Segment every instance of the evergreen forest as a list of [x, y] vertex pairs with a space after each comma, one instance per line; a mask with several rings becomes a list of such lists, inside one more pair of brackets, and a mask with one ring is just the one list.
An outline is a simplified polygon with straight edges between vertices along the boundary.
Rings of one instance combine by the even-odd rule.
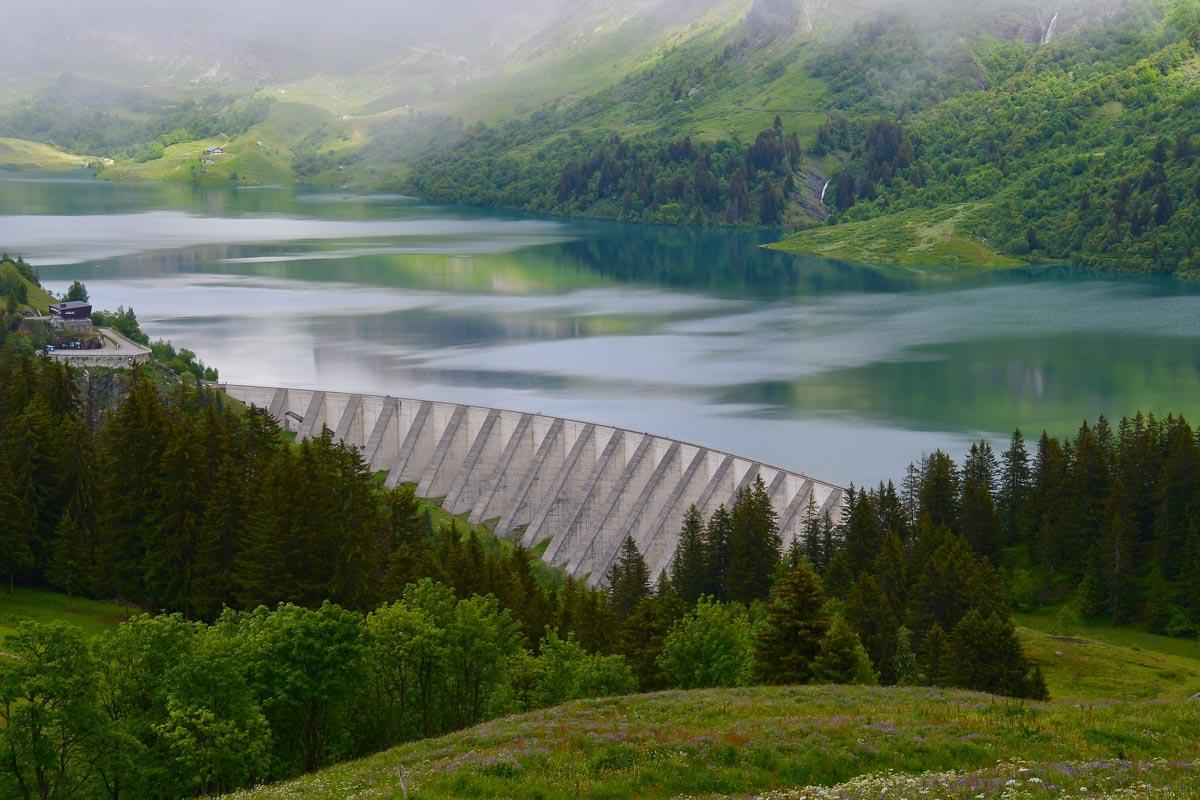
[[[52, 587], [66, 594], [117, 600], [134, 616], [92, 642], [65, 625], [24, 625], [6, 646], [15, 658], [0, 665], [4, 755], [13, 796], [180, 797], [210, 793], [277, 779], [510, 712], [586, 697], [654, 690], [815, 682], [962, 687], [1017, 697], [1046, 697], [1045, 681], [1016, 638], [1010, 610], [1066, 602], [1081, 615], [1135, 624], [1177, 636], [1196, 635], [1200, 578], [1200, 442], [1186, 422], [1170, 416], [1085, 424], [1071, 440], [1042, 435], [1031, 453], [1018, 433], [999, 458], [981, 442], [961, 466], [939, 451], [914, 464], [901, 484], [852, 491], [844, 520], [820, 519], [812, 508], [802, 538], [783, 543], [761, 480], [705, 520], [694, 508], [686, 516], [670, 573], [653, 577], [630, 540], [598, 591], [555, 575], [524, 550], [446, 516], [404, 486], [386, 491], [354, 450], [323, 436], [295, 445], [263, 410], [241, 407], [187, 379], [167, 389], [136, 372], [122, 380], [115, 408], [95, 418], [80, 374], [44, 359], [12, 354], [1, 361], [0, 566], [7, 584]], [[36, 786], [62, 787], [46, 796]]]

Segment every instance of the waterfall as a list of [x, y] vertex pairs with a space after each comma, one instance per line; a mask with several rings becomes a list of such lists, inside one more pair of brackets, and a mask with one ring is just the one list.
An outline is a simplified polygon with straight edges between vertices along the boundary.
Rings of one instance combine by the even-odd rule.
[[822, 190], [820, 197], [820, 202], [823, 204], [825, 200], [827, 190], [831, 182], [831, 179], [827, 180]]
[[1041, 45], [1048, 45], [1052, 40], [1059, 17], [1059, 13], [1056, 12], [1049, 24], [1042, 38]]

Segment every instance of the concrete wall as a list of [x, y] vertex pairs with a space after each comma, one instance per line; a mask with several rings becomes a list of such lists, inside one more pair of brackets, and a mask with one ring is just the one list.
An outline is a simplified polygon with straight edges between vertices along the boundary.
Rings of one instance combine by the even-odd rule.
[[225, 384], [218, 387], [237, 400], [263, 408], [300, 440], [317, 436], [327, 427], [337, 439], [360, 449], [373, 471], [387, 471], [386, 486], [414, 483], [420, 496], [440, 500], [446, 509], [532, 547], [547, 541], [543, 560], [595, 585], [601, 583], [626, 537], [633, 537], [654, 576], [671, 567], [685, 510], [694, 503], [707, 518], [722, 504], [730, 506], [737, 491], [761, 477], [768, 489], [785, 545], [800, 536], [811, 511], [839, 520], [843, 512], [843, 489], [828, 483], [730, 454], [658, 436], [577, 421], [495, 409], [385, 396]]

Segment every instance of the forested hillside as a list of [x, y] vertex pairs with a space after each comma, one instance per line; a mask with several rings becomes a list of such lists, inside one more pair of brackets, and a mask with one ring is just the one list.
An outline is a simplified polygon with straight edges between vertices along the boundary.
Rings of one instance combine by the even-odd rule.
[[[412, 61], [420, 48], [399, 59], [378, 41], [318, 77], [290, 67], [267, 87], [232, 81], [219, 90], [123, 88], [121, 82], [66, 75], [0, 99], [0, 134], [118, 161], [103, 172], [110, 178], [257, 183], [297, 180], [367, 189], [395, 189], [436, 200], [558, 215], [659, 223], [799, 228], [782, 249], [877, 263], [991, 266], [1062, 261], [1107, 269], [1196, 274], [1200, 173], [1191, 139], [1199, 135], [1200, 7], [1196, 0], [1067, 0], [1054, 6], [1029, 0], [988, 0], [968, 8], [945, 0], [870, 0], [836, 5], [816, 0], [716, 0], [694, 7], [664, 0], [647, 6], [593, 4], [510, 21], [522, 35], [479, 61], [443, 54], [441, 67]], [[228, 146], [229, 154], [205, 160], [206, 148]]]
[[[902, 87], [878, 78], [883, 64], [907, 61], [903, 54], [924, 53], [927, 34], [900, 17], [859, 31], [824, 63], [821, 72], [832, 82], [834, 103], [840, 108], [821, 129], [818, 147], [849, 151], [849, 161], [836, 172], [830, 198], [841, 222], [866, 220], [908, 210], [970, 203], [959, 225], [1000, 252], [1034, 261], [1065, 260], [1103, 268], [1188, 273], [1198, 270], [1200, 169], [1191, 139], [1200, 129], [1200, 105], [1196, 77], [1200, 70], [1200, 4], [1181, 2], [1131, 3], [1112, 16], [1079, 27], [1036, 49], [1007, 43], [962, 50], [943, 70]], [[800, 250], [813, 237], [802, 234], [794, 242]], [[918, 57], [916, 76], [931, 63]]]
[[[59, 364], [10, 353], [0, 360], [0, 505], [0, 567], [7, 582], [102, 598], [170, 615], [139, 616], [90, 642], [72, 628], [26, 624], [4, 643], [0, 672], [1, 746], [12, 766], [0, 781], [46, 779], [81, 798], [100, 797], [115, 780], [126, 797], [191, 796], [292, 776], [348, 757], [573, 698], [663, 689], [814, 683], [959, 686], [1015, 697], [1046, 697], [1046, 682], [1015, 631], [1009, 609], [1058, 608], [1063, 630], [1086, 619], [1138, 625], [1174, 636], [1194, 636], [1200, 626], [1200, 441], [1184, 420], [1140, 418], [1085, 426], [1069, 441], [1042, 436], [1032, 454], [1018, 433], [1000, 458], [980, 443], [961, 466], [940, 451], [914, 464], [901, 484], [854, 491], [841, 522], [810, 512], [801, 538], [784, 546], [761, 479], [707, 519], [689, 511], [670, 573], [653, 577], [631, 540], [598, 591], [563, 578], [539, 565], [532, 554], [454, 520], [404, 487], [385, 491], [354, 450], [323, 436], [292, 444], [262, 410], [245, 409], [187, 381], [165, 390], [132, 372], [115, 407], [96, 417], [84, 410], [80, 375]], [[71, 708], [44, 724], [27, 713], [40, 702]], [[48, 736], [70, 742], [54, 760], [45, 758]]]
[[[1200, 174], [1191, 139], [1199, 127], [1196, 76], [1200, 66], [1200, 7], [1192, 0], [1140, 0], [1127, 4], [1079, 3], [1069, 8], [1071, 24], [1033, 26], [1032, 9], [991, 4], [969, 12], [934, 3], [929, 9], [900, 6], [846, 12], [855, 23], [848, 31], [829, 22], [810, 36], [763, 25], [761, 13], [725, 34], [723, 47], [696, 41], [610, 89], [506, 123], [471, 128], [460, 141], [434, 148], [399, 180], [402, 188], [437, 199], [633, 221], [766, 225], [862, 222], [902, 212], [898, 225], [817, 228], [785, 242], [785, 248], [879, 262], [996, 264], [1061, 260], [1109, 269], [1188, 273], [1196, 271]], [[779, 110], [776, 126], [759, 132], [739, 124], [764, 107]], [[889, 232], [916, 219], [923, 224], [915, 242]], [[775, 141], [784, 145], [777, 156], [763, 150]]]
[[[11, 658], [0, 661], [0, 747], [12, 767], [0, 776], [6, 790], [41, 779], [74, 787], [71, 797], [106, 797], [103, 787], [119, 781], [126, 797], [187, 796], [289, 777], [341, 759], [473, 724], [490, 717], [581, 697], [646, 690], [811, 682], [959, 686], [1019, 697], [1045, 697], [1045, 679], [1022, 650], [999, 575], [953, 528], [927, 522], [937, 503], [954, 502], [958, 492], [932, 466], [922, 479], [920, 525], [891, 530], [885, 540], [856, 538], [867, 495], [860, 496], [848, 528], [811, 512], [806, 538], [785, 548], [761, 479], [707, 520], [689, 512], [672, 574], [652, 577], [631, 539], [599, 591], [537, 567], [530, 553], [460, 524], [414, 497], [412, 487], [384, 490], [355, 450], [324, 435], [295, 446], [263, 411], [229, 405], [220, 393], [185, 382], [166, 390], [131, 372], [118, 407], [95, 419], [81, 401], [82, 376], [54, 362], [8, 353], [0, 362], [0, 574], [9, 582], [116, 600], [131, 608], [175, 615], [137, 618], [88, 644], [76, 630], [28, 624], [2, 645]], [[28, 711], [41, 703], [69, 705], [72, 711], [44, 725]], [[46, 759], [47, 736], [70, 741], [61, 755]]]

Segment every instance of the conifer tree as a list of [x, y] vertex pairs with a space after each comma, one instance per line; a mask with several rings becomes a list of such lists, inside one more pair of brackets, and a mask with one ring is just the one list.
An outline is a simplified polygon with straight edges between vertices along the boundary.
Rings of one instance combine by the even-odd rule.
[[1020, 429], [1015, 429], [1011, 437], [1009, 446], [1002, 455], [999, 485], [996, 496], [1005, 543], [1011, 543], [1020, 538], [1025, 524], [1026, 505], [1028, 501], [1031, 477], [1028, 452]]
[[724, 600], [728, 597], [727, 582], [733, 522], [732, 516], [723, 504], [713, 514], [705, 529], [705, 549], [707, 565], [706, 571], [708, 576], [706, 593], [720, 601]]
[[199, 617], [214, 620], [224, 606], [233, 606], [235, 586], [234, 571], [239, 550], [245, 535], [244, 473], [228, 450], [221, 449], [211, 457], [218, 459], [197, 531], [195, 564], [189, 605]]
[[823, 577], [826, 592], [830, 597], [840, 599], [845, 597], [854, 584], [854, 577], [844, 550], [838, 548], [830, 560]]
[[907, 558], [900, 538], [893, 532], [889, 532], [873, 562], [871, 571], [887, 598], [892, 609], [897, 611], [905, 607], [908, 590]]
[[879, 682], [869, 656], [851, 627], [839, 617], [835, 616], [820, 644], [820, 649], [812, 665], [812, 677], [815, 682], [849, 685], [873, 685]]
[[1091, 427], [1084, 421], [1075, 439], [1074, 458], [1070, 465], [1068, 487], [1074, 511], [1060, 535], [1069, 537], [1065, 543], [1068, 552], [1066, 564], [1080, 573], [1085, 563], [1083, 559], [1092, 545], [1099, 539], [1105, 516], [1105, 504], [1110, 492], [1108, 459]]
[[876, 506], [870, 493], [864, 491], [859, 493], [855, 502], [850, 508], [845, 540], [843, 549], [852, 575], [855, 576], [869, 569], [872, 561], [881, 546], [884, 536], [879, 524]]
[[936, 686], [944, 686], [949, 685], [951, 668], [948, 637], [940, 624], [935, 623], [924, 636], [919, 660], [920, 670], [928, 684]]
[[190, 613], [200, 525], [204, 511], [202, 483], [203, 456], [197, 442], [196, 431], [189, 416], [183, 415], [172, 426], [162, 458], [158, 478], [161, 487], [154, 506], [149, 511], [142, 545], [145, 598], [156, 610], [186, 610]]
[[25, 498], [17, 493], [4, 453], [0, 452], [0, 509], [4, 509], [0, 515], [0, 571], [7, 580], [9, 595], [13, 593], [16, 576], [33, 566], [33, 552], [30, 544], [34, 529], [34, 515], [26, 504]]
[[1043, 431], [1039, 440], [1034, 465], [1034, 479], [1029, 501], [1029, 523], [1036, 540], [1034, 544], [1034, 555], [1043, 574], [1047, 575], [1068, 561], [1068, 555], [1065, 551], [1073, 545], [1068, 537], [1063, 535], [1070, 526], [1068, 503], [1070, 499], [1067, 483], [1068, 458], [1060, 442]]
[[958, 472], [951, 457], [939, 449], [928, 457], [925, 462], [918, 494], [921, 514], [927, 516], [932, 527], [952, 526], [957, 522], [959, 485]]
[[964, 484], [968, 479], [985, 486], [994, 494], [999, 471], [999, 464], [990, 443], [986, 439], [972, 444], [962, 469], [962, 479]]
[[875, 496], [880, 531], [885, 536], [889, 533], [895, 533], [902, 542], [908, 540], [911, 534], [911, 526], [908, 518], [908, 514], [903, 501], [892, 481], [880, 484]]
[[59, 522], [51, 548], [46, 577], [51, 584], [66, 592], [68, 596], [68, 609], [73, 611], [75, 595], [89, 589], [93, 565], [87, 531], [74, 517], [69, 508]]
[[1105, 512], [1105, 519], [1099, 544], [1101, 563], [1101, 572], [1097, 579], [1103, 588], [1107, 613], [1114, 622], [1126, 622], [1133, 609], [1136, 575], [1134, 560], [1134, 547], [1136, 535], [1135, 525], [1127, 494], [1123, 483], [1119, 478], [1112, 484]]
[[810, 494], [807, 504], [802, 536], [803, 540], [803, 551], [806, 559], [818, 573], [822, 572], [825, 568], [829, 554], [825, 551], [821, 516], [816, 505], [814, 496]]
[[503, 575], [498, 587], [498, 596], [503, 606], [509, 610], [520, 625], [527, 645], [532, 649], [537, 647], [546, 629], [553, 622], [550, 602], [534, 574], [531, 555], [527, 549], [519, 545], [506, 557], [502, 557]]
[[819, 579], [805, 563], [783, 575], [773, 588], [770, 601], [767, 606], [765, 627], [758, 634], [755, 646], [755, 675], [760, 682], [776, 684], [803, 683], [811, 678], [811, 663], [820, 650], [820, 644], [829, 624], [825, 606], [825, 596]]
[[1182, 419], [1168, 418], [1166, 422], [1165, 450], [1154, 499], [1154, 546], [1168, 580], [1178, 579], [1186, 562], [1186, 551], [1193, 526], [1200, 520], [1200, 447], [1189, 425]]
[[668, 687], [658, 660], [665, 640], [675, 623], [687, 614], [688, 608], [676, 591], [672, 583], [660, 576], [654, 594], [641, 599], [628, 617], [622, 623], [617, 644], [617, 652], [624, 656], [637, 680], [640, 691], [654, 691]]
[[622, 545], [619, 556], [610, 569], [606, 581], [608, 589], [609, 604], [618, 619], [626, 619], [631, 615], [639, 602], [650, 594], [650, 575], [644, 559], [632, 537], [627, 537]]
[[1001, 538], [1000, 522], [988, 484], [971, 473], [964, 477], [960, 508], [960, 516], [959, 529], [976, 552], [993, 558], [999, 550]]
[[[105, 565], [99, 577], [104, 591], [127, 602], [141, 603], [146, 601], [143, 577], [145, 543], [151, 538], [149, 510], [157, 506], [160, 487], [159, 474], [168, 428], [166, 410], [154, 386], [141, 373], [134, 373], [127, 397], [119, 409], [109, 417], [102, 431], [102, 441], [104, 515], [100, 523], [99, 561]], [[279, 580], [281, 576], [277, 574], [271, 580]]]
[[766, 600], [770, 593], [771, 581], [781, 557], [781, 541], [775, 516], [765, 485], [760, 474], [750, 486], [740, 492], [733, 508], [726, 587], [729, 599], [747, 603], [757, 600]]
[[687, 509], [683, 519], [679, 542], [671, 566], [671, 582], [679, 596], [689, 605], [693, 605], [709, 588], [705, 543], [704, 522], [697, 506], [693, 505]]
[[899, 686], [913, 686], [920, 685], [922, 678], [920, 667], [913, 648], [911, 631], [904, 625], [897, 630], [895, 647], [891, 665], [891, 673], [893, 682]]
[[892, 666], [895, 656], [897, 630], [899, 623], [887, 596], [872, 575], [863, 573], [845, 601], [845, 619], [852, 627], [870, 658], [871, 663], [879, 666], [880, 679], [885, 683], [895, 682]]
[[1010, 620], [1000, 615], [982, 614], [973, 608], [957, 624], [950, 638], [949, 654], [952, 665], [949, 674], [952, 684], [964, 688], [1008, 696], [1045, 699], [1044, 680], [1039, 681], [1023, 653]]

